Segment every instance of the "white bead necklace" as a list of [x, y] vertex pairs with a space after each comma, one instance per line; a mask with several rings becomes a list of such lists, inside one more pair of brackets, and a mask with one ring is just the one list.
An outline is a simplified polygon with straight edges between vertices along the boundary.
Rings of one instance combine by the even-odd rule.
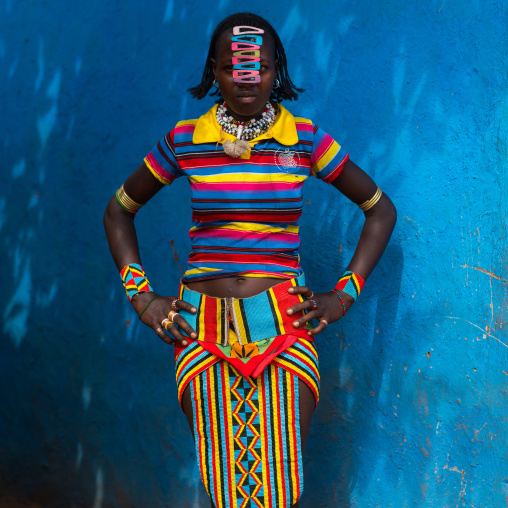
[[243, 140], [248, 141], [266, 132], [275, 123], [276, 112], [270, 102], [267, 102], [265, 111], [262, 114], [260, 118], [250, 120], [246, 122], [241, 122], [236, 120], [228, 114], [226, 107], [226, 103], [224, 103], [217, 108], [216, 118], [219, 124], [226, 133], [236, 136], [237, 140]]

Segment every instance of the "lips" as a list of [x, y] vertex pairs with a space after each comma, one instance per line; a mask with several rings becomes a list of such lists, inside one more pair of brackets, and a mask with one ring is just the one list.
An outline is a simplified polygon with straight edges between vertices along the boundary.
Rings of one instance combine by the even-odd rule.
[[249, 93], [241, 93], [236, 96], [237, 100], [242, 103], [246, 104], [247, 103], [251, 103], [257, 100], [257, 96], [255, 94]]

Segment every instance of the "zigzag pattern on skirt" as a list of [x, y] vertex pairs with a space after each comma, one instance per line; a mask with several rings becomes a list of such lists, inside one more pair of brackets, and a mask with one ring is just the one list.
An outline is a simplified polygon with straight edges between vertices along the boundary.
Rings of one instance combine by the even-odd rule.
[[303, 475], [300, 436], [298, 378], [293, 373], [271, 363], [257, 378], [243, 376], [224, 359], [194, 377], [190, 382], [197, 458], [204, 485], [216, 508], [289, 508], [298, 500], [303, 490]]

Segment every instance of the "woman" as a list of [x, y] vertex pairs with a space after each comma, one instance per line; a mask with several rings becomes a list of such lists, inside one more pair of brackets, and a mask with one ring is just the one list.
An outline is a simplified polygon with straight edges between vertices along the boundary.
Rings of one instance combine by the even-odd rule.
[[[190, 90], [193, 96], [202, 100], [210, 90], [221, 97], [216, 105], [199, 119], [180, 122], [154, 147], [142, 165], [129, 177], [108, 204], [104, 220], [109, 245], [130, 300], [139, 317], [165, 342], [174, 345], [179, 399], [194, 436], [199, 468], [213, 507], [296, 507], [303, 488], [302, 456], [319, 393], [319, 377], [314, 337], [347, 313], [382, 254], [395, 224], [396, 212], [390, 200], [331, 137], [306, 119], [293, 117], [279, 102], [297, 99], [298, 93], [288, 74], [284, 49], [276, 32], [266, 20], [246, 12], [227, 17], [214, 31], [201, 83]], [[305, 283], [298, 255], [299, 243], [298, 222], [302, 209], [302, 184], [311, 175], [328, 182], [365, 211], [365, 223], [354, 255], [338, 284], [327, 293], [314, 293]], [[154, 292], [142, 268], [134, 224], [135, 213], [166, 185], [185, 174], [192, 188], [193, 226], [190, 231], [192, 250], [178, 296], [160, 296]]]

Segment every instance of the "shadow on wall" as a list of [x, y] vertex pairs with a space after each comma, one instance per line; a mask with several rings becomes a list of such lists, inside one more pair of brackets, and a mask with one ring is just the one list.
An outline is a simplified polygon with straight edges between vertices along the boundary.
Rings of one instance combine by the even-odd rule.
[[[401, 277], [403, 270], [403, 253], [398, 245], [390, 245], [383, 259], [370, 279], [369, 284], [362, 293], [361, 299], [324, 340], [317, 339], [321, 373], [321, 397], [319, 406], [314, 418], [306, 454], [305, 469], [307, 489], [302, 499], [302, 506], [332, 506], [351, 507], [351, 492], [369, 481], [371, 477], [362, 473], [372, 456], [382, 452], [376, 430], [378, 423], [376, 415], [378, 398], [382, 388], [387, 359], [392, 358], [396, 341], [389, 338], [394, 337]], [[368, 287], [383, 289], [383, 298], [378, 298]]]

